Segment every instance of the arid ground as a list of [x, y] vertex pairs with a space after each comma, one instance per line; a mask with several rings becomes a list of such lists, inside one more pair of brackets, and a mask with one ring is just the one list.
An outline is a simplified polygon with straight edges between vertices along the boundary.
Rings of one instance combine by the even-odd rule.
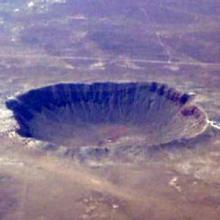
[[[171, 0], [49, 0], [18, 0], [10, 1], [0, 0], [0, 220], [7, 220], [163, 220], [218, 220], [220, 215], [220, 55], [220, 2], [216, 0], [181, 1]], [[156, 82], [165, 83], [186, 93], [195, 93], [195, 103], [203, 108], [209, 119], [209, 126], [204, 133], [190, 140], [184, 140], [153, 147], [141, 154], [136, 147], [124, 148], [112, 157], [97, 157], [93, 154], [72, 156], [65, 152], [65, 146], [18, 136], [15, 130], [16, 122], [11, 111], [4, 106], [7, 100], [32, 89], [60, 83], [85, 83], [106, 82]], [[123, 128], [116, 131], [123, 133]], [[113, 137], [117, 136], [113, 130]]]

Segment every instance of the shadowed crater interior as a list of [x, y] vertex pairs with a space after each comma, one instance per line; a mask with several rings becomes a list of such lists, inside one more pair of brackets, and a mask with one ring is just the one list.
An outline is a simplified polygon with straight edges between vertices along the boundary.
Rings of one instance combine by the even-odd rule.
[[157, 145], [171, 142], [175, 140], [186, 139], [193, 137], [204, 131], [206, 124], [206, 115], [200, 108], [195, 105], [191, 104], [193, 98], [188, 94], [182, 93], [173, 88], [169, 88], [167, 85], [154, 82], [150, 83], [108, 83], [78, 84], [58, 84], [32, 90], [6, 102], [7, 107], [12, 110], [18, 125], [17, 132], [24, 137], [28, 137], [70, 147], [86, 146], [93, 145], [93, 146], [127, 144], [144, 144], [147, 146]]

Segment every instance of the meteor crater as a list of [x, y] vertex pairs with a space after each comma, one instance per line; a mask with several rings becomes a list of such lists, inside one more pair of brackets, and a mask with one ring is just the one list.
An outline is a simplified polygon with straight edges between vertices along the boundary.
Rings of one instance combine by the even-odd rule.
[[146, 147], [168, 143], [177, 140], [193, 138], [204, 131], [207, 125], [207, 120], [206, 115], [202, 109], [193, 103], [191, 95], [179, 91], [164, 84], [153, 82], [140, 83], [136, 82], [128, 83], [121, 83], [103, 82], [105, 83], [81, 84], [58, 84], [31, 90], [5, 102], [8, 108], [13, 111], [13, 114], [18, 126], [16, 131], [20, 136], [53, 143], [71, 148], [87, 146], [113, 146], [128, 144], [144, 144]]

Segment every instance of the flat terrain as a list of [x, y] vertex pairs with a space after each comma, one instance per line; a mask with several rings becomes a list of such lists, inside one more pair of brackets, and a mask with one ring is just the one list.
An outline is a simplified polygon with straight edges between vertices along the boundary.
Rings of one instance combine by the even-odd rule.
[[49, 0], [45, 1], [39, 0], [28, 1], [24, 0], [6, 1], [0, 0], [0, 220], [7, 220], [102, 220], [218, 220], [220, 215], [220, 130], [209, 127], [203, 135], [188, 141], [153, 148], [143, 155], [138, 154], [135, 149], [112, 158], [98, 159], [93, 157], [75, 158], [63, 154], [64, 146], [57, 146], [54, 151], [52, 144], [20, 137], [15, 132], [15, 121], [11, 113], [5, 106], [5, 100], [31, 89], [64, 82], [98, 82], [102, 81], [125, 82], [136, 81], [140, 82], [153, 81], [164, 82], [180, 90], [196, 94], [195, 102], [204, 108], [210, 120], [220, 124], [220, 4], [218, 0], [183, 1], [169, 0], [114, 0], [110, 1], [102, 0], [91, 1], [87, 0]]

